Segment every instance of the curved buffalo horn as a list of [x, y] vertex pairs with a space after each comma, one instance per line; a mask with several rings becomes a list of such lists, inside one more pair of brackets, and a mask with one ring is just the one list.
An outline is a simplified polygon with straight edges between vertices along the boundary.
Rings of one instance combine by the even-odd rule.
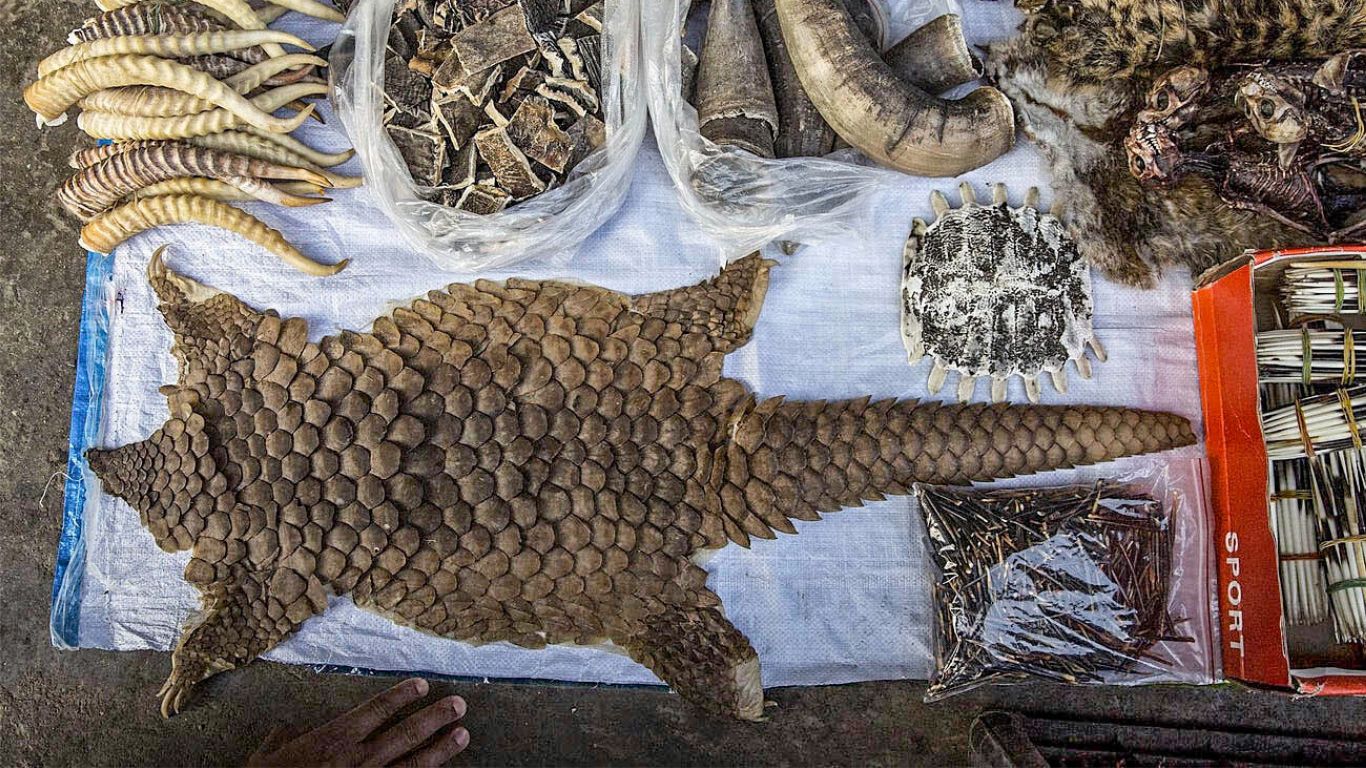
[[960, 18], [957, 14], [944, 14], [920, 27], [886, 52], [883, 57], [892, 70], [912, 84], [930, 94], [939, 94], [951, 88], [980, 78], [983, 73], [982, 62], [968, 50]]
[[749, 0], [712, 0], [707, 32], [696, 77], [695, 96], [700, 129], [703, 136], [717, 144], [733, 146], [763, 157], [774, 156], [773, 140], [780, 126], [767, 64], [754, 13]]
[[896, 74], [862, 35], [839, 0], [777, 0], [778, 16], [798, 74], [810, 97], [832, 128], [844, 139], [871, 158], [895, 169], [920, 176], [953, 176], [984, 165], [1008, 151], [1014, 142], [1014, 111], [1009, 101], [998, 89], [982, 87], [960, 100], [948, 101], [929, 95]]

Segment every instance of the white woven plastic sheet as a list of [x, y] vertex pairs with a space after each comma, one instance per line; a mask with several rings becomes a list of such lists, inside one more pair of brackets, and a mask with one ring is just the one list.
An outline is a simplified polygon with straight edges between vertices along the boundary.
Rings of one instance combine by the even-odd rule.
[[[766, 686], [926, 677], [931, 665], [931, 609], [922, 526], [909, 498], [893, 498], [797, 525], [801, 535], [722, 549], [705, 564], [730, 618], [759, 651]], [[165, 402], [156, 389], [176, 379], [170, 334], [157, 312], [143, 272], [154, 247], [170, 242], [169, 266], [209, 285], [234, 293], [250, 304], [309, 320], [312, 339], [345, 328], [363, 328], [394, 303], [475, 274], [438, 272], [427, 259], [408, 249], [364, 189], [340, 193], [330, 205], [297, 211], [247, 206], [321, 261], [352, 257], [352, 266], [334, 278], [311, 278], [292, 271], [243, 241], [197, 226], [168, 227], [136, 238], [118, 250], [106, 297], [109, 343], [104, 420], [96, 445], [114, 446], [145, 438], [167, 418]], [[753, 342], [728, 357], [725, 370], [762, 394], [814, 399], [862, 396], [925, 397], [926, 369], [908, 367], [899, 333], [898, 284], [902, 250], [913, 216], [930, 216], [928, 192], [949, 183], [900, 177], [878, 189], [847, 230], [860, 233], [806, 248], [776, 269]], [[340, 598], [267, 657], [282, 661], [467, 676], [658, 684], [654, 676], [622, 655], [593, 648], [557, 647], [532, 652], [502, 643], [474, 647], [397, 626]], [[180, 576], [189, 554], [168, 555], [157, 549], [127, 504], [103, 495], [88, 476], [84, 564], [68, 575], [67, 594], [79, 602], [79, 646], [118, 649], [168, 649], [197, 608], [197, 595]], [[1097, 333], [1111, 354], [1092, 381], [1076, 380], [1065, 398], [1046, 390], [1045, 402], [1125, 405], [1175, 411], [1198, 421], [1199, 403], [1187, 276], [1174, 274], [1155, 291], [1139, 291], [1096, 280]], [[537, 259], [489, 276], [568, 277], [631, 292], [660, 290], [706, 279], [729, 256], [682, 211], [655, 144], [646, 138], [624, 207], [564, 265]], [[1030, 183], [1047, 188], [1042, 163], [1033, 148], [1024, 146], [969, 179], [1011, 182], [1015, 202]], [[1012, 10], [970, 1], [965, 12], [974, 39], [1005, 35], [1015, 26]], [[1161, 457], [1186, 475], [1199, 476], [1200, 448], [1190, 448]], [[334, 128], [312, 126], [307, 139], [333, 148], [344, 143]], [[1127, 472], [1147, 462], [1139, 458], [1101, 467], [1100, 474]], [[1177, 677], [1197, 683], [1209, 679], [1206, 663]], [[1024, 403], [1021, 384], [1014, 381], [1009, 396]], [[1050, 481], [1069, 482], [1072, 472], [1048, 475]]]

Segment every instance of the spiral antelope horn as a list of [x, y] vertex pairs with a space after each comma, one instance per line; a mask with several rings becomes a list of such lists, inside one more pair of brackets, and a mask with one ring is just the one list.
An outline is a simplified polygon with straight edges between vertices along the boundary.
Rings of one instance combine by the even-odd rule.
[[[340, 23], [346, 21], [346, 16], [334, 8], [314, 0], [267, 0], [270, 4], [286, 11], [294, 11], [302, 14], [329, 21]], [[264, 17], [267, 11], [258, 11], [258, 15]]]
[[[221, 132], [242, 124], [241, 118], [226, 109], [219, 108], [201, 112], [171, 117], [152, 117], [105, 112], [83, 111], [76, 120], [82, 130], [92, 136], [117, 140], [140, 139], [179, 139]], [[269, 91], [248, 101], [256, 109], [272, 112], [299, 98], [317, 94], [324, 86], [313, 84], [296, 84]], [[315, 108], [310, 105], [291, 118], [271, 118], [283, 123], [287, 128], [285, 132], [262, 131], [262, 135], [282, 135], [297, 128], [309, 119]]]
[[269, 132], [290, 132], [299, 126], [294, 120], [274, 117], [226, 85], [201, 72], [173, 61], [151, 56], [108, 56], [74, 63], [38, 80], [24, 90], [24, 100], [38, 116], [39, 124], [56, 125], [65, 121], [67, 108], [100, 89], [134, 85], [156, 85], [175, 89], [205, 100], [229, 112], [243, 122]]
[[[182, 92], [155, 86], [129, 86], [98, 91], [82, 100], [79, 105], [86, 111], [145, 117], [170, 118], [197, 114], [214, 109], [214, 105]], [[319, 84], [299, 84], [289, 87], [295, 89], [289, 93], [297, 98], [283, 105], [301, 112], [307, 105], [299, 104], [295, 107], [298, 98], [323, 95], [327, 92], [327, 87]]]
[[178, 177], [147, 186], [132, 193], [129, 199], [140, 199], [158, 196], [184, 194], [195, 195], [223, 202], [238, 202], [256, 200], [275, 203], [291, 207], [299, 207], [330, 202], [330, 198], [316, 196], [324, 191], [324, 187], [306, 182], [261, 183], [265, 189], [264, 193], [249, 192], [238, 186], [215, 179], [196, 177]]
[[[245, 0], [193, 0], [194, 2], [211, 10], [243, 30], [258, 30], [266, 28], [266, 23]], [[137, 3], [144, 0], [95, 0], [101, 9], [107, 11]], [[277, 44], [267, 43], [261, 47], [271, 57], [285, 55], [285, 51]]]
[[39, 77], [46, 76], [62, 68], [81, 61], [108, 56], [143, 55], [177, 58], [235, 51], [271, 42], [287, 44], [311, 52], [317, 50], [305, 41], [290, 33], [268, 30], [220, 30], [184, 35], [124, 36], [99, 39], [70, 46], [43, 59], [37, 66]]
[[323, 174], [312, 170], [285, 166], [240, 155], [183, 144], [172, 143], [150, 146], [114, 155], [83, 169], [66, 181], [57, 193], [57, 199], [71, 214], [82, 220], [88, 220], [141, 188], [170, 179], [189, 176], [217, 179], [262, 199], [281, 203], [280, 196], [269, 189], [262, 189], [262, 180], [271, 179], [304, 181], [321, 186], [328, 181]]
[[80, 243], [84, 248], [101, 253], [109, 253], [121, 243], [141, 232], [160, 226], [194, 222], [216, 227], [235, 233], [255, 243], [298, 270], [314, 276], [335, 275], [347, 266], [349, 259], [330, 265], [309, 259], [287, 241], [282, 234], [250, 215], [224, 203], [193, 195], [169, 195], [135, 200], [98, 216], [82, 227]]

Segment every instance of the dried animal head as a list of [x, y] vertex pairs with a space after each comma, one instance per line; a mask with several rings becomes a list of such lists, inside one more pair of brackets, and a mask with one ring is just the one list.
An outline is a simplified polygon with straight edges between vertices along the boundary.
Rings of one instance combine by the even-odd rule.
[[1305, 93], [1286, 79], [1268, 72], [1251, 72], [1243, 77], [1239, 85], [1235, 102], [1260, 136], [1276, 144], [1296, 144], [1307, 137], [1309, 130], [1309, 119], [1305, 109]]
[[377, 319], [369, 330], [310, 340], [306, 321], [261, 311], [166, 269], [158, 253], [148, 270], [180, 362], [178, 383], [166, 388], [171, 418], [145, 441], [87, 454], [106, 491], [130, 502], [163, 550], [191, 553], [184, 577], [201, 591], [205, 611], [186, 629], [174, 651], [162, 711], [177, 711], [200, 679], [251, 662], [327, 608], [329, 593], [350, 594], [358, 606], [430, 634], [478, 642], [509, 641], [528, 648], [610, 639], [691, 701], [723, 715], [758, 720], [764, 712], [758, 656], [690, 557], [701, 550], [797, 531], [793, 524], [888, 494], [907, 494], [913, 482], [964, 483], [1191, 444], [1195, 438], [1183, 417], [1118, 408], [958, 406], [867, 399], [805, 402], [757, 398], [722, 372], [724, 355], [747, 343], [760, 313], [772, 263], [751, 254], [700, 285], [633, 297], [594, 286], [527, 280], [452, 285]]
[[929, 356], [934, 362], [928, 385], [932, 394], [942, 389], [950, 372], [961, 374], [956, 396], [963, 403], [973, 398], [978, 380], [989, 380], [992, 401], [1004, 401], [1009, 377], [1020, 376], [1032, 403], [1040, 398], [1039, 377], [1047, 372], [1059, 392], [1066, 392], [1066, 363], [1073, 362], [1084, 379], [1092, 376], [1087, 347], [1103, 362], [1106, 354], [1093, 335], [1090, 269], [1056, 217], [1037, 210], [1038, 189], [1030, 189], [1021, 208], [1009, 208], [1005, 185], [995, 184], [991, 205], [978, 205], [970, 183], [961, 184], [962, 207], [953, 209], [938, 191], [930, 198], [938, 218], [932, 225], [916, 218], [905, 249], [902, 292], [902, 333], [912, 365]]
[[1161, 122], [1175, 128], [1190, 118], [1189, 110], [1210, 90], [1210, 73], [1203, 68], [1192, 66], [1179, 66], [1159, 76], [1153, 83], [1149, 91], [1146, 106], [1138, 114], [1137, 121], [1141, 123], [1152, 123]]
[[1160, 123], [1139, 123], [1134, 126], [1124, 141], [1130, 172], [1143, 185], [1156, 187], [1169, 186], [1179, 181], [1178, 171], [1181, 158], [1181, 151], [1170, 130]]

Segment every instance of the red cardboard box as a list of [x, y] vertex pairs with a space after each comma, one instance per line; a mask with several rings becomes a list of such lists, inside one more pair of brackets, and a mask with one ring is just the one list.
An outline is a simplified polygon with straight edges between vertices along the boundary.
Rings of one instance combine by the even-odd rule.
[[1226, 678], [1318, 695], [1366, 694], [1366, 663], [1359, 647], [1336, 644], [1330, 627], [1290, 627], [1284, 622], [1279, 577], [1278, 551], [1270, 523], [1269, 462], [1263, 441], [1256, 355], [1256, 332], [1277, 327], [1275, 303], [1281, 274], [1293, 262], [1363, 259], [1366, 267], [1366, 245], [1253, 252], [1211, 270], [1199, 279], [1192, 298], [1207, 448], [1210, 463], [1220, 602], [1223, 668]]

